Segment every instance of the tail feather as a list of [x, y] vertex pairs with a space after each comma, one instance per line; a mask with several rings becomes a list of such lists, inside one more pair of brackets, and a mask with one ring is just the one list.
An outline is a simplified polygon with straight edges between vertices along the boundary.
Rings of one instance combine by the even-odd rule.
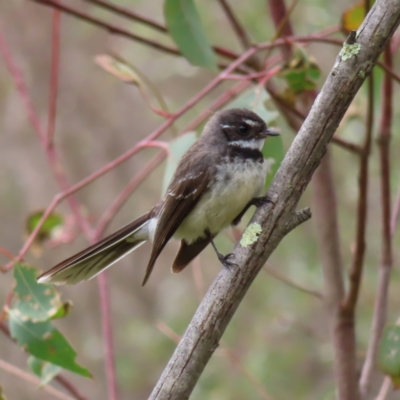
[[106, 238], [84, 250], [62, 262], [38, 277], [38, 282], [43, 283], [66, 284], [74, 284], [92, 278], [144, 243], [149, 238], [148, 225], [152, 213], [147, 213]]

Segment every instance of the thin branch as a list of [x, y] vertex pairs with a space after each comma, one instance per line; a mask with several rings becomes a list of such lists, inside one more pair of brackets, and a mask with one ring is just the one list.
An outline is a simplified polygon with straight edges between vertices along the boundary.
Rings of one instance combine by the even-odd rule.
[[[23, 102], [30, 122], [40, 140], [43, 147], [46, 148], [46, 136], [44, 131], [41, 126], [40, 121], [36, 113], [33, 105], [26, 85], [21, 72], [15, 63], [9, 50], [7, 45], [0, 31], [0, 52], [3, 56], [6, 66], [10, 73], [16, 85], [19, 94]], [[51, 169], [55, 177], [55, 178], [62, 190], [67, 190], [69, 186], [67, 179], [58, 161], [56, 153], [54, 148], [50, 148], [45, 152], [49, 162], [52, 167]], [[90, 237], [91, 233], [91, 228], [87, 220], [82, 213], [80, 205], [74, 197], [69, 197], [68, 200], [70, 207], [82, 230]], [[36, 231], [34, 238], [42, 225]], [[10, 263], [6, 268], [6, 269], [10, 269]], [[46, 220], [42, 218], [43, 222]]]
[[[168, 34], [169, 32], [168, 28], [162, 24], [157, 22], [137, 13], [120, 6], [116, 6], [103, 0], [83, 0], [91, 3], [113, 12], [119, 15], [144, 24], [160, 32]], [[236, 59], [239, 55], [228, 49], [218, 46], [212, 46], [214, 51], [221, 56], [232, 60]]]
[[39, 389], [42, 389], [56, 398], [62, 400], [73, 400], [73, 397], [68, 396], [56, 389], [51, 386], [47, 385], [42, 386], [40, 379], [26, 372], [21, 369], [14, 366], [14, 365], [10, 364], [5, 361], [0, 359], [0, 368], [5, 371], [11, 374], [20, 378], [25, 381], [34, 385]]
[[95, 235], [97, 241], [104, 233], [112, 219], [120, 209], [125, 203], [130, 196], [138, 187], [159, 164], [166, 158], [167, 152], [160, 152], [147, 163], [135, 177], [134, 177], [117, 197], [103, 214], [98, 223], [95, 230]]
[[[371, 334], [366, 356], [360, 380], [360, 389], [363, 396], [367, 395], [373, 372], [375, 368], [377, 355], [381, 337], [387, 317], [388, 292], [392, 267], [392, 244], [391, 223], [390, 158], [390, 146], [393, 115], [393, 82], [390, 74], [385, 74], [382, 89], [382, 105], [380, 126], [378, 140], [380, 156], [381, 207], [382, 212], [381, 221], [381, 256], [379, 268], [378, 286], [371, 329]], [[388, 44], [384, 56], [386, 65], [392, 67], [392, 54], [390, 44]]]
[[163, 33], [167, 33], [168, 29], [163, 25], [147, 17], [137, 13], [130, 9], [117, 5], [108, 2], [103, 0], [84, 0], [85, 2], [93, 4], [112, 12], [116, 14], [134, 21], [141, 23], [158, 31]]
[[233, 29], [243, 48], [246, 50], [251, 47], [251, 41], [246, 31], [241, 24], [235, 15], [232, 9], [227, 0], [218, 0], [225, 13]]
[[31, 1], [47, 6], [58, 9], [65, 13], [92, 24], [107, 30], [112, 34], [114, 34], [128, 38], [156, 49], [170, 54], [177, 55], [181, 55], [178, 49], [163, 44], [157, 41], [143, 37], [114, 25], [105, 22], [97, 18], [93, 17], [86, 13], [77, 10], [71, 7], [61, 4], [57, 3], [52, 0], [31, 0]]
[[393, 211], [390, 225], [391, 227], [391, 234], [394, 235], [398, 221], [399, 221], [400, 213], [400, 184], [398, 190], [398, 191], [395, 202], [394, 203]]
[[277, 270], [268, 264], [264, 266], [263, 270], [268, 274], [272, 276], [291, 287], [296, 289], [304, 293], [306, 293], [315, 297], [321, 300], [323, 299], [323, 295], [318, 291], [307, 287], [296, 282], [295, 282], [288, 277]]
[[[114, 34], [128, 38], [144, 44], [148, 46], [167, 53], [175, 55], [181, 55], [179, 49], [171, 47], [154, 40], [141, 36], [112, 24], [105, 22], [86, 13], [65, 5], [59, 4], [54, 0], [30, 0], [32, 1], [47, 6], [61, 10], [65, 13], [104, 29], [108, 31], [112, 34]], [[217, 46], [212, 47], [215, 52], [221, 56], [228, 58], [232, 60], [237, 58], [239, 55], [228, 49]], [[136, 13], [132, 15], [132, 11], [129, 15], [126, 13], [120, 12], [118, 13], [124, 16], [136, 20], [138, 20]], [[121, 7], [115, 7], [108, 3], [107, 8], [111, 11], [116, 12], [117, 8], [121, 9]], [[165, 31], [168, 32], [167, 28], [166, 28], [161, 25], [156, 29]], [[106, 2], [102, 1], [101, 6], [105, 7]], [[96, 3], [100, 6], [100, 1]], [[147, 24], [149, 25], [149, 20], [147, 20]], [[146, 19], [145, 17], [141, 17], [142, 19]]]
[[85, 396], [83, 396], [71, 382], [61, 374], [59, 374], [53, 379], [56, 381], [68, 391], [75, 399], [80, 400], [90, 400]]
[[393, 387], [393, 386], [392, 382], [390, 378], [386, 376], [384, 379], [383, 383], [379, 392], [375, 400], [385, 400], [387, 397], [390, 391]]
[[52, 59], [51, 64], [50, 89], [49, 100], [48, 115], [48, 119], [46, 139], [46, 147], [49, 148], [53, 147], [53, 142], [55, 131], [55, 124], [56, 112], [58, 89], [58, 83], [60, 55], [60, 26], [61, 14], [59, 10], [55, 9], [53, 12], [52, 31], [52, 44], [51, 55]]
[[360, 157], [359, 178], [358, 182], [359, 186], [359, 194], [357, 208], [357, 216], [355, 245], [355, 249], [352, 266], [350, 272], [350, 288], [343, 305], [343, 311], [350, 315], [354, 314], [360, 288], [362, 276], [366, 246], [365, 239], [367, 219], [368, 193], [368, 187], [369, 179], [368, 168], [371, 149], [373, 125], [374, 105], [374, 85], [373, 72], [368, 79], [368, 97], [366, 129], [362, 155]]
[[105, 357], [105, 364], [107, 380], [108, 400], [117, 400], [117, 385], [115, 363], [115, 356], [113, 336], [113, 331], [112, 329], [113, 325], [111, 320], [110, 297], [108, 287], [107, 271], [104, 271], [102, 274], [98, 275], [97, 279], [100, 297], [100, 304], [102, 320], [102, 331], [106, 354]]

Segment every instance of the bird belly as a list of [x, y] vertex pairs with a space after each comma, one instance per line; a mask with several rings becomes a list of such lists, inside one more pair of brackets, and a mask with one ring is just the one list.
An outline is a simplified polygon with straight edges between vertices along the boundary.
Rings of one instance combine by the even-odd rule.
[[230, 225], [252, 199], [259, 196], [264, 186], [268, 164], [264, 161], [263, 163], [251, 160], [241, 160], [238, 162], [227, 162], [218, 167], [215, 179], [207, 193], [204, 194], [191, 212], [184, 220], [173, 236], [179, 239], [184, 239], [189, 243], [205, 236], [205, 231], [209, 231], [213, 236], [217, 234], [222, 230]]

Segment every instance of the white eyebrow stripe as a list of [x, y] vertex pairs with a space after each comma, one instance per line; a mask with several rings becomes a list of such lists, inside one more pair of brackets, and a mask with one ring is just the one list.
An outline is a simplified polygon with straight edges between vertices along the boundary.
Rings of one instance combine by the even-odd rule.
[[261, 124], [257, 121], [255, 121], [251, 119], [244, 119], [243, 121], [249, 125], [252, 126], [258, 126]]
[[225, 125], [227, 124], [223, 125], [221, 123], [221, 127], [224, 128], [229, 128], [232, 126], [230, 125]]

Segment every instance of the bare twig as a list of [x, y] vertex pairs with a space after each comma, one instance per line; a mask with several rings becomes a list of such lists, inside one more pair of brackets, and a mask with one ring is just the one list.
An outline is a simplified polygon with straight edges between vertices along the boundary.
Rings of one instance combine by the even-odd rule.
[[[114, 5], [103, 0], [84, 0], [86, 1], [95, 4], [115, 13], [135, 21], [140, 22], [159, 31], [163, 33], [169, 33], [168, 28], [161, 24], [144, 16], [132, 11], [122, 7]], [[236, 59], [239, 55], [228, 49], [223, 47], [217, 46], [212, 46], [213, 50], [219, 55], [227, 58], [232, 60]]]
[[165, 158], [167, 153], [165, 152], [160, 152], [148, 162], [146, 166], [133, 178], [109, 207], [103, 214], [98, 223], [95, 230], [95, 236], [97, 240], [103, 235], [108, 226], [112, 219], [119, 210], [123, 205], [132, 193], [148, 176]]
[[368, 79], [368, 98], [366, 130], [362, 156], [360, 156], [359, 185], [359, 195], [357, 209], [357, 223], [355, 244], [355, 248], [352, 266], [350, 272], [350, 288], [343, 305], [343, 310], [350, 314], [354, 313], [358, 297], [362, 276], [363, 266], [366, 246], [365, 237], [367, 218], [368, 188], [369, 179], [368, 170], [369, 161], [371, 149], [373, 124], [374, 104], [374, 84], [373, 73]]
[[398, 190], [398, 191], [395, 202], [394, 203], [393, 211], [390, 225], [391, 227], [391, 234], [394, 235], [399, 218], [400, 214], [400, 184]]
[[144, 44], [148, 46], [167, 53], [175, 55], [180, 55], [179, 50], [151, 39], [137, 35], [130, 31], [123, 29], [118, 26], [107, 23], [97, 18], [93, 17], [88, 14], [70, 7], [63, 4], [60, 4], [52, 0], [31, 0], [37, 3], [54, 8], [61, 10], [63, 12], [102, 28], [105, 29], [111, 33], [131, 39]]
[[272, 276], [291, 287], [308, 294], [313, 296], [321, 300], [323, 296], [319, 291], [309, 288], [296, 282], [295, 282], [277, 270], [269, 265], [265, 265], [263, 269], [266, 273]]
[[[40, 140], [43, 147], [46, 147], [46, 136], [30, 98], [29, 93], [21, 72], [15, 63], [12, 57], [7, 45], [0, 31], [0, 52], [3, 56], [6, 65], [17, 87], [18, 93], [23, 101], [28, 118]], [[68, 190], [69, 185], [65, 174], [58, 162], [57, 155], [54, 148], [50, 147], [46, 152], [47, 157], [49, 162], [52, 167], [51, 169], [55, 177], [55, 178], [62, 190]], [[87, 220], [83, 214], [80, 205], [73, 196], [68, 198], [69, 205], [81, 228], [90, 238], [91, 235], [91, 228]], [[35, 229], [35, 236], [30, 235], [34, 239], [42, 226], [40, 224], [39, 229]], [[9, 264], [6, 268], [7, 269], [11, 268]], [[42, 218], [43, 222], [45, 221], [45, 218]], [[45, 217], [47, 218], [50, 213]]]
[[51, 65], [50, 88], [49, 99], [48, 115], [48, 119], [46, 139], [46, 144], [45, 144], [48, 149], [53, 147], [53, 142], [55, 131], [55, 122], [57, 101], [58, 87], [59, 64], [60, 36], [60, 26], [61, 14], [59, 10], [55, 9], [53, 12], [52, 41], [52, 49], [51, 54], [52, 58]]
[[35, 385], [38, 389], [42, 389], [56, 398], [62, 400], [73, 400], [73, 398], [48, 385], [42, 386], [40, 379], [18, 368], [13, 365], [8, 363], [5, 361], [0, 359], [0, 368], [9, 373], [20, 378], [25, 381]]
[[379, 392], [375, 400], [385, 400], [387, 397], [392, 387], [393, 387], [391, 379], [389, 377], [385, 377], [383, 383]]
[[246, 31], [241, 24], [234, 13], [227, 0], [219, 0], [219, 2], [225, 13], [234, 31], [242, 46], [245, 50], [251, 47], [251, 41]]
[[[391, 128], [393, 116], [392, 104], [393, 100], [393, 82], [390, 74], [385, 74], [382, 89], [382, 105], [380, 126], [378, 140], [380, 155], [381, 206], [382, 211], [381, 224], [381, 230], [382, 234], [381, 243], [381, 258], [379, 268], [378, 286], [371, 329], [371, 334], [366, 356], [360, 380], [360, 389], [363, 396], [367, 395], [371, 378], [374, 370], [381, 336], [386, 322], [387, 312], [388, 291], [392, 266], [392, 252], [390, 182], [390, 150]], [[392, 67], [392, 56], [390, 44], [388, 45], [384, 55], [386, 65]]]
[[115, 364], [114, 346], [112, 324], [111, 318], [110, 299], [108, 287], [107, 271], [105, 271], [97, 277], [101, 305], [100, 303], [102, 322], [102, 330], [105, 349], [106, 353], [105, 358], [105, 366], [107, 379], [108, 399], [111, 400], [117, 400], [117, 386]]
[[98, 6], [114, 13], [121, 16], [148, 26], [163, 33], [167, 33], [168, 31], [166, 27], [160, 23], [157, 22], [130, 9], [102, 0], [83, 0], [90, 3]]

